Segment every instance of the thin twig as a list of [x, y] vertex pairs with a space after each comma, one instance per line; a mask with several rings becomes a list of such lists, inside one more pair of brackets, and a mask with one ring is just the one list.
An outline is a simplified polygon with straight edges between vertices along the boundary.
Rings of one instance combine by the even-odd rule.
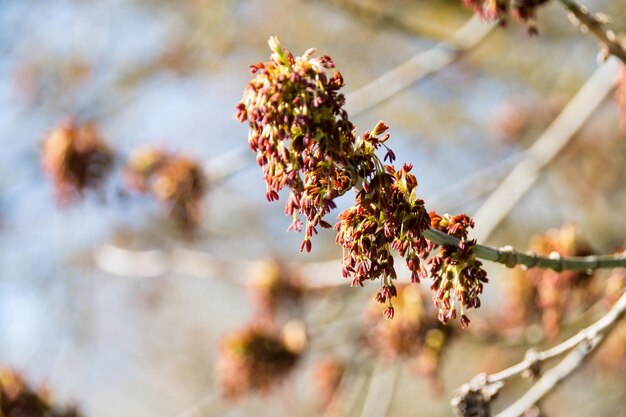
[[473, 216], [476, 226], [474, 236], [480, 241], [486, 241], [491, 234], [538, 180], [543, 170], [550, 164], [572, 139], [585, 122], [613, 89], [617, 81], [617, 75], [620, 64], [616, 59], [610, 59], [593, 74], [546, 130], [524, 154], [523, 158], [500, 184]]
[[384, 358], [380, 357], [375, 367], [371, 383], [361, 412], [360, 417], [386, 417], [393, 399], [400, 374], [401, 364], [397, 362], [389, 367]]
[[[605, 315], [593, 324], [560, 344], [542, 352], [529, 351], [523, 361], [504, 370], [491, 375], [481, 374], [457, 391], [452, 401], [452, 405], [462, 415], [472, 407], [488, 413], [493, 398], [495, 398], [507, 379], [520, 374], [527, 373], [537, 376], [541, 373], [541, 364], [546, 361], [560, 356], [570, 352], [560, 363], [545, 373], [520, 399], [496, 416], [499, 417], [516, 417], [521, 415], [535, 404], [578, 368], [589, 355], [610, 333], [618, 321], [626, 315], [626, 291]], [[485, 396], [485, 391], [490, 394]]]
[[432, 74], [441, 70], [458, 59], [461, 55], [474, 47], [488, 35], [496, 25], [482, 21], [479, 17], [475, 16], [453, 34], [450, 40], [442, 42], [430, 49], [418, 53], [407, 61], [347, 95], [346, 100], [346, 106], [349, 113], [354, 116], [363, 112], [385, 101], [419, 81]]
[[626, 50], [613, 31], [605, 29], [604, 25], [606, 18], [601, 15], [594, 15], [590, 13], [588, 9], [572, 0], [559, 0], [561, 5], [572, 14], [573, 19], [571, 19], [574, 23], [578, 25], [583, 33], [589, 33], [595, 37], [601, 43], [603, 50], [602, 52], [607, 58], [610, 53], [626, 64]]
[[621, 318], [626, 314], [626, 293], [619, 299], [609, 312], [594, 324], [582, 330], [572, 337], [559, 344], [547, 350], [529, 355], [521, 362], [509, 368], [487, 377], [487, 383], [506, 380], [511, 377], [529, 370], [537, 364], [562, 355], [584, 342], [592, 340], [599, 334], [605, 332], [609, 329]]
[[[240, 274], [234, 274], [236, 278], [233, 283], [246, 286], [249, 281], [245, 272], [254, 262], [244, 260], [226, 261], [206, 252], [177, 248], [170, 251], [160, 250], [130, 250], [106, 243], [94, 252], [94, 261], [99, 268], [114, 275], [132, 277], [152, 277], [161, 276], [167, 273], [176, 273], [190, 277], [207, 278], [218, 277], [225, 271], [240, 270]], [[541, 256], [533, 254], [519, 253], [510, 247], [495, 248], [477, 244], [473, 250], [477, 257], [509, 266], [539, 267], [560, 270], [570, 270], [585, 271], [604, 268], [626, 267], [626, 254], [579, 257]], [[337, 272], [337, 260], [332, 261], [301, 263], [296, 264], [302, 275], [307, 277], [306, 281], [309, 289], [322, 291], [329, 288], [347, 285], [348, 281], [335, 279]], [[440, 245], [458, 245], [459, 239], [431, 228], [423, 233], [426, 238]]]
[[550, 392], [561, 382], [575, 371], [580, 366], [593, 350], [597, 349], [604, 336], [598, 336], [587, 342], [579, 345], [557, 365], [542, 377], [517, 401], [497, 415], [496, 417], [516, 417], [521, 416], [529, 409]]

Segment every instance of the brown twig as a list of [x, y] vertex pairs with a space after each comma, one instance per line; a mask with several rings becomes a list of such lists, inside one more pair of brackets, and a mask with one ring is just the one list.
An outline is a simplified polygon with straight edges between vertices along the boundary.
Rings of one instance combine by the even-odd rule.
[[[577, 369], [594, 349], [598, 347], [603, 340], [611, 331], [617, 322], [626, 315], [626, 293], [624, 293], [604, 317], [560, 344], [541, 352], [530, 350], [523, 361], [495, 374], [488, 375], [482, 374], [460, 388], [453, 399], [453, 406], [459, 415], [464, 416], [469, 414], [463, 414], [467, 407], [459, 409], [459, 404], [464, 405], [470, 404], [474, 406], [478, 405], [488, 416], [488, 411], [491, 401], [503, 386], [506, 380], [520, 374], [529, 374], [533, 376], [540, 376], [542, 363], [570, 352], [560, 363], [544, 374], [530, 390], [516, 402], [502, 412], [497, 417], [515, 417], [521, 415], [558, 385], [563, 380]], [[490, 392], [487, 397], [481, 396], [483, 392]], [[483, 398], [486, 400], [475, 402], [476, 398]]]
[[614, 32], [604, 27], [607, 18], [600, 14], [592, 14], [586, 7], [579, 4], [572, 0], [559, 0], [560, 4], [571, 13], [571, 21], [579, 27], [583, 33], [589, 33], [595, 37], [601, 44], [601, 57], [605, 59], [612, 54], [626, 64], [626, 50], [624, 46], [617, 37]]
[[408, 60], [361, 87], [347, 94], [346, 103], [348, 112], [353, 116], [361, 113], [385, 101], [419, 81], [445, 68], [456, 60], [464, 53], [478, 45], [497, 25], [493, 23], [487, 23], [475, 15], [452, 35], [449, 41], [441, 42], [434, 47], [418, 53]]

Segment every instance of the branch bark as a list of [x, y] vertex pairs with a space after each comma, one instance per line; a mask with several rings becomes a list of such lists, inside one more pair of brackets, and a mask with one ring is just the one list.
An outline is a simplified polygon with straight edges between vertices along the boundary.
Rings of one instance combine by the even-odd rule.
[[578, 25], [583, 33], [589, 33], [597, 39], [601, 43], [605, 58], [610, 54], [616, 57], [626, 64], [626, 50], [612, 30], [605, 29], [604, 25], [606, 18], [596, 15], [591, 14], [588, 9], [572, 0], [559, 0], [559, 2], [565, 9], [571, 13], [573, 22]]
[[[477, 244], [474, 249], [474, 254], [479, 258], [490, 261], [503, 264], [509, 267], [520, 265], [528, 268], [535, 267], [552, 269], [558, 271], [566, 270], [585, 271], [606, 268], [626, 267], [626, 253], [615, 255], [609, 255], [578, 257], [562, 257], [558, 253], [554, 253], [548, 256], [542, 256], [532, 253], [526, 253], [518, 252], [513, 248], [509, 246], [498, 248]], [[424, 232], [424, 237], [433, 242], [439, 245], [450, 245], [457, 246], [461, 240], [432, 228]]]
[[489, 409], [491, 401], [503, 386], [506, 380], [519, 374], [529, 373], [535, 376], [540, 374], [542, 363], [570, 352], [561, 362], [547, 372], [517, 401], [495, 417], [516, 417], [521, 415], [551, 391], [561, 382], [581, 366], [584, 361], [601, 343], [610, 333], [618, 321], [626, 315], [626, 291], [601, 319], [560, 344], [542, 352], [529, 351], [523, 361], [500, 372], [490, 375], [481, 374], [459, 390], [453, 399], [452, 404], [455, 408], [460, 403], [468, 403], [467, 399], [486, 390], [492, 392], [481, 405], [480, 409], [489, 415]]

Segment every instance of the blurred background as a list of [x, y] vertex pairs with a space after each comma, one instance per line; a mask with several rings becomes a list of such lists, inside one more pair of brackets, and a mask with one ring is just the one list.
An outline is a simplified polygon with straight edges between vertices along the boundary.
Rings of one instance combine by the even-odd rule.
[[[0, 365], [19, 371], [35, 385], [46, 385], [60, 404], [76, 404], [87, 417], [119, 416], [321, 415], [315, 366], [329, 354], [343, 362], [352, 375], [340, 385], [338, 416], [450, 416], [450, 392], [480, 372], [496, 372], [520, 360], [530, 344], [548, 344], [540, 317], [526, 323], [513, 337], [496, 331], [493, 322], [507, 313], [510, 272], [499, 265], [487, 265], [491, 280], [480, 311], [472, 313], [474, 328], [454, 336], [440, 358], [441, 386], [433, 390], [433, 379], [417, 376], [410, 358], [386, 358], [362, 340], [375, 287], [350, 288], [340, 274], [341, 251], [329, 230], [316, 237], [311, 255], [298, 252], [302, 235], [285, 232], [291, 221], [283, 216], [282, 202], [267, 204], [262, 176], [247, 145], [247, 127], [233, 120], [234, 107], [250, 77], [247, 65], [269, 59], [268, 37], [275, 34], [296, 56], [313, 46], [332, 57], [346, 82], [347, 104], [359, 132], [371, 129], [382, 118], [391, 128], [391, 141], [398, 163], [411, 162], [428, 209], [473, 215], [597, 68], [597, 43], [574, 28], [556, 3], [539, 10], [539, 36], [529, 37], [525, 26], [513, 21], [504, 29], [496, 27], [464, 50], [459, 58], [380, 103], [376, 94], [349, 95], [415, 56], [447, 40], [472, 17], [456, 0], [252, 0], [82, 0], [0, 1], [0, 267]], [[594, 253], [609, 253], [624, 244], [626, 195], [626, 140], [611, 91], [550, 163], [529, 190], [482, 241], [527, 249], [533, 235], [573, 222]], [[215, 364], [223, 338], [250, 322], [257, 311], [249, 288], [262, 260], [277, 258], [312, 283], [296, 314], [308, 334], [307, 348], [292, 374], [269, 393], [233, 402], [219, 396]], [[126, 190], [123, 166], [135, 148], [153, 145], [193, 158], [216, 175], [203, 202], [204, 217], [193, 233], [182, 232], [151, 197]], [[39, 161], [45, 137], [67, 117], [93, 122], [116, 155], [113, 173], [99, 192], [87, 192], [81, 200], [60, 205]], [[587, 366], [541, 404], [547, 416], [626, 416], [625, 348], [617, 342], [610, 366]], [[620, 32], [626, 29], [626, 11], [621, 0], [597, 0], [587, 4], [612, 16], [611, 27]], [[596, 319], [608, 308], [602, 305], [581, 318], [575, 314], [559, 338]], [[525, 380], [503, 392], [498, 404], [506, 405], [531, 385]], [[485, 25], [474, 25], [472, 31], [485, 31]], [[405, 270], [398, 280], [410, 281]]]

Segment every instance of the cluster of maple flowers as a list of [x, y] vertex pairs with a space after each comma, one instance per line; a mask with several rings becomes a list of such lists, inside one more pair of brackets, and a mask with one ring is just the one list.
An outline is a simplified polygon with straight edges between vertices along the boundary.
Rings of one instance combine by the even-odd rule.
[[537, 34], [536, 21], [536, 9], [540, 6], [548, 2], [550, 0], [462, 0], [463, 4], [483, 18], [489, 20], [497, 20], [504, 24], [509, 16], [526, 23], [531, 34]]
[[[472, 240], [467, 240], [468, 230], [474, 226], [473, 220], [464, 214], [452, 216], [446, 214], [442, 216], [431, 211], [431, 223], [432, 227], [460, 239], [459, 245], [449, 245], [439, 246], [439, 253], [431, 257], [428, 261], [431, 267], [430, 271], [433, 282], [431, 288], [435, 292], [433, 299], [439, 308], [439, 320], [445, 323], [449, 320], [456, 318], [455, 298], [460, 303], [461, 319], [461, 324], [466, 327], [469, 323], [469, 319], [465, 314], [466, 309], [480, 307], [480, 295], [483, 291], [483, 284], [488, 282], [486, 273], [482, 268], [482, 264], [472, 252], [476, 242]], [[433, 248], [438, 245], [430, 244]]]
[[202, 168], [198, 163], [186, 157], [167, 152], [161, 149], [150, 147], [136, 151], [131, 157], [127, 169], [127, 176], [130, 187], [136, 191], [153, 194], [162, 204], [169, 216], [183, 229], [193, 228], [202, 220], [203, 206], [202, 201], [208, 190], [208, 184]]
[[60, 202], [65, 203], [77, 198], [81, 198], [87, 188], [98, 188], [103, 182], [112, 167], [113, 159], [113, 154], [110, 148], [103, 140], [94, 124], [88, 123], [81, 124], [74, 121], [68, 121], [63, 123], [49, 134], [43, 145], [41, 159], [41, 163], [44, 170], [52, 180], [57, 198]]
[[[378, 302], [388, 304], [383, 314], [390, 320], [394, 315], [392, 300], [398, 293], [392, 281], [397, 277], [392, 249], [404, 258], [415, 283], [428, 276], [422, 261], [435, 246], [422, 236], [431, 225], [431, 219], [422, 200], [417, 198], [417, 180], [411, 173], [412, 166], [407, 164], [397, 170], [392, 164], [396, 155], [386, 146], [388, 125], [380, 121], [373, 130], [358, 136], [343, 107], [346, 98], [339, 92], [344, 80], [329, 56], [313, 57], [315, 50], [310, 48], [300, 57], [294, 57], [273, 36], [269, 42], [272, 54], [269, 62], [262, 62], [251, 66], [253, 76], [237, 106], [236, 119], [249, 124], [249, 143], [263, 171], [269, 201], [278, 200], [280, 191], [287, 187], [290, 192], [285, 209], [286, 214], [294, 217], [290, 229], [300, 230], [303, 224], [298, 215], [306, 218], [305, 236], [300, 249], [311, 251], [311, 238], [319, 226], [326, 228], [333, 227], [323, 218], [336, 206], [335, 199], [352, 189], [356, 191], [355, 204], [339, 214], [335, 228], [337, 232], [336, 242], [344, 248], [342, 275], [352, 280], [352, 286], [362, 286], [365, 281], [381, 279], [381, 289], [376, 296]], [[438, 228], [463, 239], [458, 247], [443, 247], [431, 272], [436, 278], [436, 303], [441, 309], [440, 319], [444, 322], [455, 317], [454, 303], [448, 301], [456, 297], [464, 308], [479, 307], [478, 297], [485, 276], [472, 254], [472, 244], [466, 240], [466, 230], [471, 225], [467, 221], [459, 226]], [[376, 152], [382, 148], [386, 151], [382, 162]], [[469, 323], [462, 308], [462, 325]], [[333, 69], [332, 77], [326, 72]]]
[[257, 317], [272, 319], [280, 312], [286, 310], [292, 313], [297, 312], [302, 306], [302, 300], [305, 293], [305, 288], [298, 273], [283, 263], [276, 259], [268, 259], [257, 262], [253, 266], [252, 281], [250, 286], [253, 300], [257, 308]]
[[21, 375], [13, 371], [4, 369], [0, 371], [0, 416], [15, 417], [23, 416], [34, 417], [78, 417], [81, 415], [75, 408], [63, 408], [55, 406], [50, 403], [49, 394], [44, 390], [40, 390], [34, 389], [28, 385]]

